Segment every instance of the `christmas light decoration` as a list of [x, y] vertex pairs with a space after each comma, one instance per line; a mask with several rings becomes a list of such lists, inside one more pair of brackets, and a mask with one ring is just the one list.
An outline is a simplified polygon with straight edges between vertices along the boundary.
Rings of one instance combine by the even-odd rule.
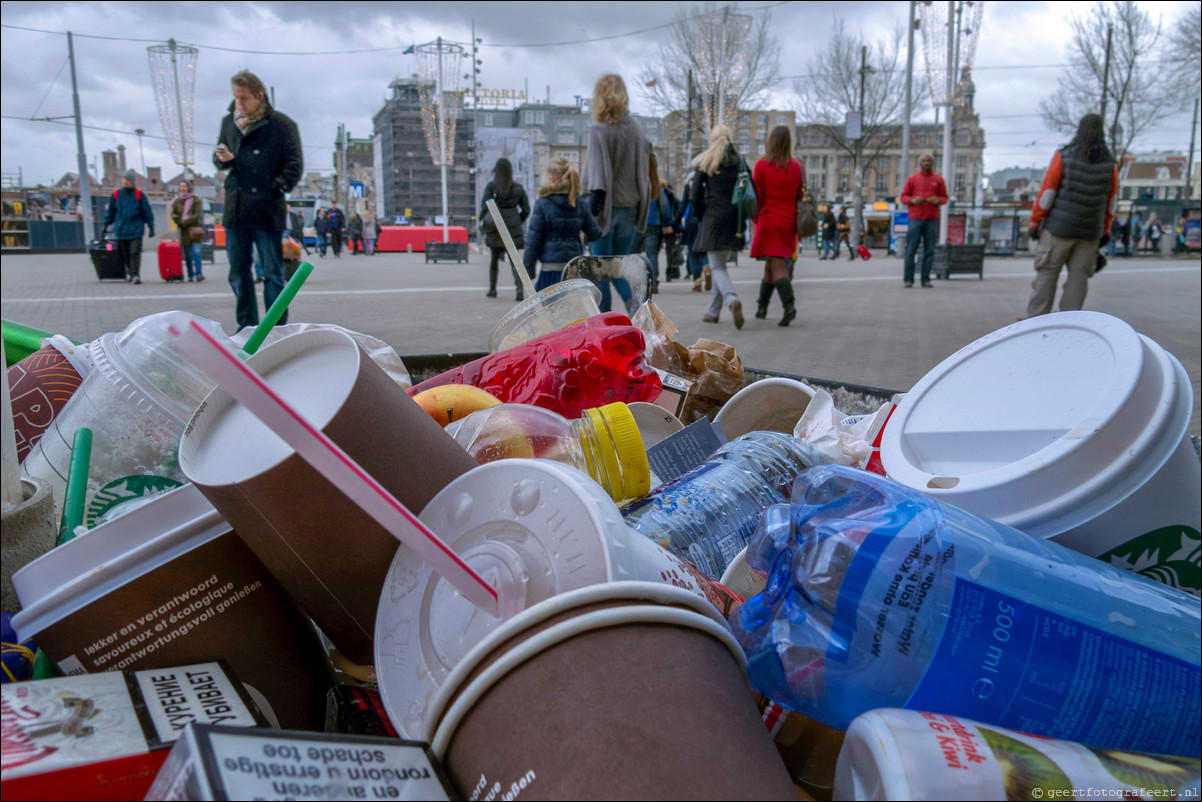
[[199, 50], [195, 47], [178, 43], [171, 38], [166, 45], [155, 45], [147, 48], [151, 80], [163, 129], [174, 161], [183, 166], [186, 175], [188, 165], [194, 164], [194, 91]]
[[460, 82], [462, 71], [462, 59], [466, 57], [465, 50], [461, 45], [449, 42], [439, 37], [436, 41], [415, 46], [423, 129], [434, 164], [441, 167], [443, 225], [444, 242], [449, 241], [447, 172], [454, 159], [456, 122], [462, 100]]
[[[937, 106], [963, 106], [968, 102], [971, 74], [981, 27], [984, 4], [982, 0], [956, 0], [952, 2], [937, 2], [919, 5], [921, 21], [922, 42], [927, 80], [933, 104]], [[947, 45], [947, 27], [950, 14], [956, 27], [954, 46], [950, 52]], [[957, 78], [952, 89], [952, 97], [948, 99], [947, 80], [949, 68]]]

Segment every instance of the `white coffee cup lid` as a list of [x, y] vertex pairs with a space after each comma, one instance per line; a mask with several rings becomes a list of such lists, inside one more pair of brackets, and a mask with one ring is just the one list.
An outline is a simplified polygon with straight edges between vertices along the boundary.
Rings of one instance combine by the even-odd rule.
[[[506, 618], [561, 592], [636, 574], [635, 568], [622, 563], [636, 559], [634, 549], [621, 546], [638, 535], [627, 529], [616, 506], [593, 480], [568, 466], [546, 460], [508, 459], [483, 465], [454, 480], [428, 504], [419, 517], [471, 566], [497, 588]], [[422, 738], [428, 705], [455, 665], [505, 619], [489, 617], [463, 598], [410, 549], [401, 546], [388, 572], [377, 613], [375, 639], [375, 669], [382, 701], [394, 726], [404, 737]]]
[[934, 368], [900, 401], [884, 431], [881, 452], [887, 476], [922, 492], [1039, 537], [1049, 537], [1079, 525], [1121, 501], [1167, 460], [1188, 425], [1193, 403], [1190, 379], [1176, 359], [1120, 319], [1100, 313], [1079, 311], [1040, 316], [1000, 329], [961, 349]]

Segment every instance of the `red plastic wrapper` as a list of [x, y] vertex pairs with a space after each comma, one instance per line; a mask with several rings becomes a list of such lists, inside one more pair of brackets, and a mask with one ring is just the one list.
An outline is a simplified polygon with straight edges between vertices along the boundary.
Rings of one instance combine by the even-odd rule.
[[612, 312], [595, 316], [536, 338], [504, 351], [484, 357], [422, 382], [409, 390], [410, 396], [434, 387], [450, 384], [469, 384], [485, 390], [504, 402], [530, 404], [555, 411], [570, 419], [580, 417], [584, 410], [615, 402], [654, 401], [663, 389], [659, 375], [644, 361], [645, 342], [642, 332], [624, 315]]

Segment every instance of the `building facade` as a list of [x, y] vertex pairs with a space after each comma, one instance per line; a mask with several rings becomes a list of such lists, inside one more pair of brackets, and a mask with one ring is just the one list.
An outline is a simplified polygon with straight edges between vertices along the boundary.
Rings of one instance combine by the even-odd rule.
[[[392, 85], [393, 94], [373, 118], [374, 141], [379, 153], [373, 152], [372, 163], [379, 172], [378, 176], [373, 174], [373, 183], [380, 195], [375, 207], [382, 209], [384, 221], [408, 220], [416, 224], [433, 223], [442, 216], [441, 168], [434, 163], [426, 142], [422, 121], [422, 108], [419, 83], [415, 80], [397, 80]], [[477, 196], [475, 190], [475, 126], [472, 112], [461, 110], [457, 116], [453, 160], [448, 170], [448, 212], [451, 224], [474, 229]]]
[[[690, 129], [688, 112], [683, 111], [673, 111], [662, 119], [663, 156], [661, 160], [661, 175], [674, 187], [679, 188], [690, 171], [691, 158], [706, 148], [705, 135], [700, 124], [701, 114], [695, 111]], [[780, 110], [740, 110], [735, 117], [732, 132], [736, 146], [750, 165], [765, 155], [767, 137], [773, 127], [780, 125], [787, 126], [792, 133], [796, 131], [796, 115], [794, 111]], [[667, 171], [662, 168], [666, 163]]]

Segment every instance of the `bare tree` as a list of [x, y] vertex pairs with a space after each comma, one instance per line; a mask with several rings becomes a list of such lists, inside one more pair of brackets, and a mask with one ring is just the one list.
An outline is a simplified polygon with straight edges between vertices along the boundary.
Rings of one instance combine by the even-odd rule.
[[[852, 242], [858, 242], [864, 180], [864, 165], [869, 164], [900, 143], [905, 91], [905, 33], [900, 27], [885, 39], [871, 44], [845, 31], [843, 21], [839, 20], [827, 47], [809, 62], [807, 81], [794, 81], [794, 91], [799, 99], [799, 128], [806, 126], [824, 135], [829, 143], [850, 157], [855, 177], [856, 211]], [[859, 140], [847, 139], [845, 123], [848, 113], [861, 111], [861, 91], [863, 100], [862, 135]], [[922, 82], [914, 81], [912, 106], [919, 107], [926, 88]]]
[[[1163, 54], [1161, 25], [1133, 1], [1093, 3], [1087, 15], [1074, 15], [1070, 22], [1073, 34], [1070, 50], [1071, 66], [1060, 76], [1058, 89], [1039, 105], [1044, 124], [1059, 131], [1074, 133], [1083, 115], [1102, 111], [1103, 84], [1106, 88], [1105, 112], [1108, 144], [1115, 158], [1121, 161], [1139, 135], [1182, 107], [1180, 92], [1172, 80], [1165, 80], [1160, 59]], [[1106, 76], [1106, 43], [1111, 26], [1113, 30], [1108, 80]]]
[[1199, 89], [1199, 80], [1202, 73], [1202, 6], [1192, 6], [1186, 10], [1168, 35], [1170, 59], [1178, 65], [1187, 95], [1190, 99], [1197, 96]]
[[694, 130], [704, 135], [720, 119], [729, 124], [740, 109], [752, 108], [765, 101], [768, 89], [776, 82], [780, 46], [770, 28], [771, 13], [761, 11], [757, 17], [740, 12], [736, 6], [706, 0], [679, 11], [656, 58], [642, 66], [639, 75], [645, 97], [663, 114], [689, 107], [690, 87], [697, 101], [693, 104], [700, 112], [694, 116]]

